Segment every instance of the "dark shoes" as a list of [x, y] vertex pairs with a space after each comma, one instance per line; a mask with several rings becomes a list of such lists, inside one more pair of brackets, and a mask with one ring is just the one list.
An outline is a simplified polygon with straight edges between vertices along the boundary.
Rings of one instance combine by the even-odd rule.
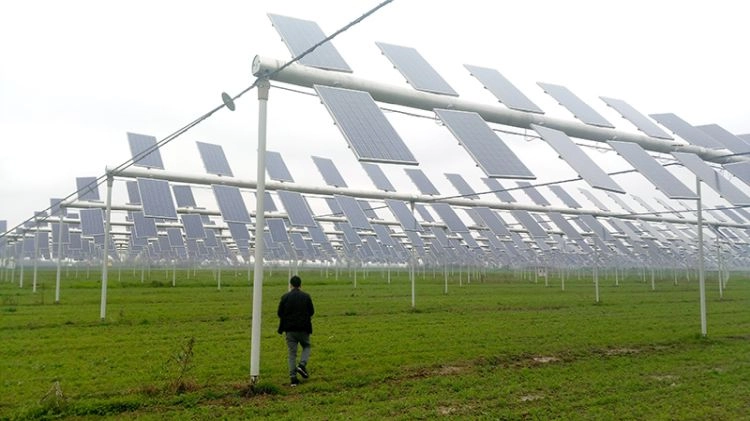
[[307, 371], [305, 366], [300, 364], [296, 368], [296, 372], [306, 379], [309, 377], [309, 373]]
[[295, 376], [296, 377], [291, 377], [290, 384], [291, 387], [295, 387], [300, 383], [298, 378]]

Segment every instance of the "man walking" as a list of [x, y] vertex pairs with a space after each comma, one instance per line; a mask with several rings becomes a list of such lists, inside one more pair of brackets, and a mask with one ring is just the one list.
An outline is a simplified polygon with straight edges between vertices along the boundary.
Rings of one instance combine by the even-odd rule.
[[[281, 297], [277, 312], [280, 321], [278, 329], [279, 335], [286, 331], [286, 340], [288, 347], [288, 364], [291, 387], [295, 387], [299, 382], [297, 374], [305, 378], [309, 377], [306, 366], [310, 355], [310, 335], [312, 331], [311, 318], [315, 312], [311, 296], [301, 290], [301, 278], [296, 275], [291, 277], [289, 282], [291, 289]], [[303, 346], [299, 364], [296, 361], [298, 345]]]

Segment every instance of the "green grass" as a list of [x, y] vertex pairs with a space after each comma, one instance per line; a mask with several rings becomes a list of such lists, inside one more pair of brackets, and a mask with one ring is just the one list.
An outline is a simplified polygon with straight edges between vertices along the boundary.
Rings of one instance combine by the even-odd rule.
[[715, 279], [708, 279], [708, 337], [701, 337], [697, 282], [681, 280], [675, 286], [670, 272], [657, 279], [656, 291], [635, 272], [615, 286], [613, 277], [600, 279], [601, 303], [595, 303], [591, 279], [567, 275], [565, 292], [560, 289], [559, 278], [551, 276], [549, 288], [508, 272], [487, 273], [481, 281], [451, 276], [448, 294], [444, 294], [442, 271], [417, 277], [416, 309], [411, 309], [411, 287], [404, 272], [393, 272], [390, 285], [382, 273], [358, 274], [356, 289], [350, 272], [303, 271], [303, 288], [312, 294], [316, 307], [309, 380], [293, 390], [286, 385], [286, 344], [276, 332], [275, 306], [286, 288], [287, 270], [265, 273], [260, 384], [249, 386], [251, 291], [247, 270], [223, 271], [220, 291], [213, 271], [179, 272], [173, 288], [171, 271], [151, 270], [142, 283], [140, 270], [111, 271], [107, 319], [99, 321], [100, 292], [97, 272], [67, 272], [63, 280], [61, 304], [54, 304], [54, 272], [40, 271], [38, 292], [32, 293], [29, 272], [22, 290], [16, 282], [0, 282], [0, 419], [74, 419], [125, 418], [158, 419], [258, 418], [287, 419], [428, 419], [444, 417], [472, 419], [691, 419], [750, 420], [750, 281], [735, 273], [720, 301]]

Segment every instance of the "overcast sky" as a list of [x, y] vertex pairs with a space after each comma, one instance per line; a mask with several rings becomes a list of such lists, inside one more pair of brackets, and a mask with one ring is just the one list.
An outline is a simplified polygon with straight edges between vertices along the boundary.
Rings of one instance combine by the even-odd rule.
[[[12, 1], [4, 5], [0, 20], [0, 215], [12, 227], [49, 205], [49, 198], [66, 196], [75, 190], [75, 177], [104, 175], [105, 166], [116, 166], [131, 157], [125, 132], [148, 134], [161, 139], [219, 104], [222, 91], [235, 94], [252, 84], [251, 63], [256, 54], [282, 59], [291, 57], [265, 13], [274, 13], [316, 21], [328, 35], [379, 3], [371, 0], [278, 0], [271, 2], [239, 1], [112, 1]], [[622, 99], [645, 114], [672, 112], [694, 125], [716, 123], [736, 134], [750, 133], [747, 103], [750, 86], [746, 62], [748, 36], [743, 2], [731, 1], [481, 1], [396, 0], [334, 40], [334, 44], [358, 77], [405, 86], [404, 80], [375, 46], [376, 40], [416, 48], [464, 98], [490, 103], [498, 102], [462, 67], [465, 63], [497, 69], [551, 116], [574, 118], [541, 90], [536, 81], [565, 85], [621, 129], [635, 132], [635, 128], [597, 98], [602, 95]], [[281, 152], [297, 182], [324, 184], [309, 157], [315, 155], [333, 159], [356, 187], [373, 189], [318, 98], [273, 88], [269, 104], [268, 149]], [[166, 169], [204, 174], [195, 141], [221, 144], [237, 177], [256, 179], [257, 98], [253, 91], [237, 101], [237, 112], [222, 111], [162, 149]], [[446, 130], [433, 121], [389, 113], [388, 117], [443, 194], [455, 194], [442, 173], [462, 173], [478, 191], [482, 175]], [[511, 136], [506, 141], [543, 182], [563, 179], [575, 174], [542, 142]], [[608, 172], [628, 168], [614, 153], [591, 152]], [[386, 169], [401, 192], [416, 191], [393, 165]], [[125, 197], [123, 185], [115, 196]], [[646, 184], [642, 176], [632, 182]]]

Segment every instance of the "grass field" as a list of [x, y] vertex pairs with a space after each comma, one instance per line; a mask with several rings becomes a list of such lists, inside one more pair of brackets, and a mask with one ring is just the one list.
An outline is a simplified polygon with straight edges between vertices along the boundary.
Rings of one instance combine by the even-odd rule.
[[444, 294], [442, 272], [418, 274], [415, 309], [411, 307], [411, 288], [405, 272], [393, 273], [390, 285], [382, 272], [358, 273], [356, 289], [350, 272], [324, 274], [318, 270], [302, 272], [303, 288], [313, 296], [316, 308], [309, 379], [297, 388], [287, 387], [285, 342], [276, 332], [275, 308], [287, 285], [287, 270], [265, 274], [260, 383], [249, 389], [249, 357], [251, 297], [247, 271], [223, 271], [221, 290], [212, 271], [178, 272], [174, 288], [170, 271], [152, 270], [141, 283], [141, 271], [111, 272], [107, 320], [99, 321], [99, 273], [67, 273], [63, 281], [61, 304], [54, 304], [54, 272], [40, 272], [38, 292], [32, 294], [28, 272], [23, 290], [16, 282], [0, 282], [0, 419], [123, 418], [158, 419], [430, 419], [444, 417], [471, 419], [550, 419], [727, 420], [750, 419], [750, 281], [735, 273], [720, 301], [715, 278], [708, 278], [708, 337], [701, 337], [697, 280], [673, 283], [672, 272], [656, 279], [656, 290], [637, 273], [623, 279], [600, 278], [601, 303], [595, 303], [592, 279], [569, 274], [562, 292], [559, 277], [550, 277], [549, 285], [506, 272], [485, 274], [483, 279], [450, 278], [448, 294]]

